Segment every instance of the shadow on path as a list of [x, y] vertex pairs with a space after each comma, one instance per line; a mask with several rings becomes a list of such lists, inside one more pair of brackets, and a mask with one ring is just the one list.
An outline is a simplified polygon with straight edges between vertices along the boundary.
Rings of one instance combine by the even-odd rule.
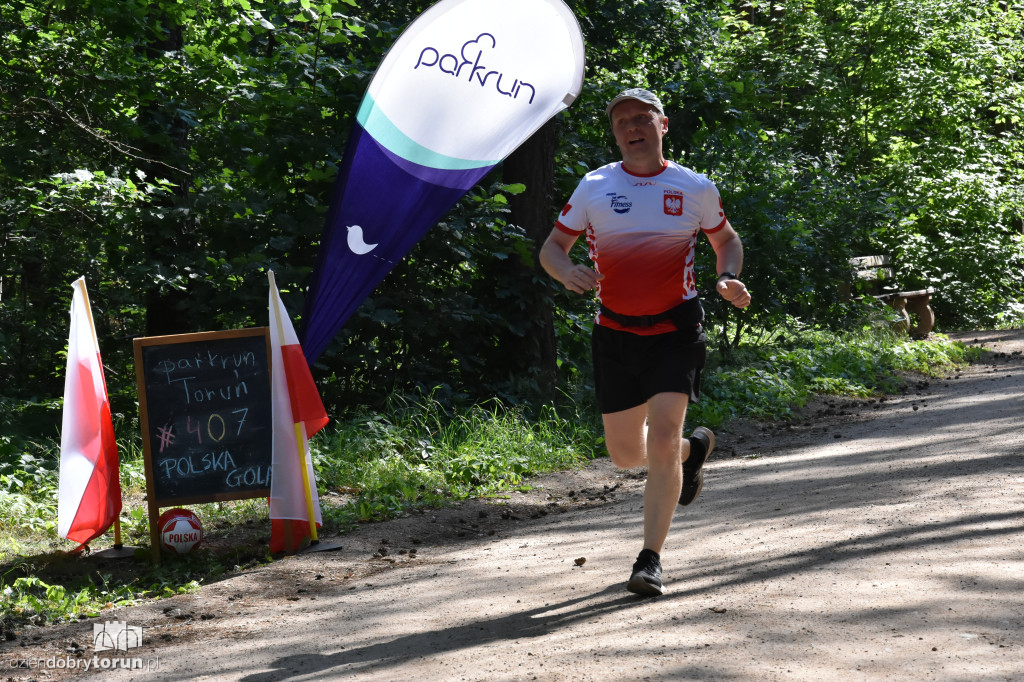
[[[481, 646], [496, 642], [546, 636], [559, 629], [567, 628], [610, 612], [626, 609], [641, 608], [653, 601], [625, 593], [621, 582], [594, 593], [502, 617], [475, 621], [454, 627], [411, 634], [388, 641], [330, 654], [314, 654], [304, 653], [284, 656], [271, 663], [274, 669], [241, 678], [247, 682], [266, 682], [283, 679], [293, 675], [341, 674], [345, 672], [367, 672], [391, 667], [428, 655], [433, 656]], [[358, 666], [350, 671], [335, 670], [342, 666]]]

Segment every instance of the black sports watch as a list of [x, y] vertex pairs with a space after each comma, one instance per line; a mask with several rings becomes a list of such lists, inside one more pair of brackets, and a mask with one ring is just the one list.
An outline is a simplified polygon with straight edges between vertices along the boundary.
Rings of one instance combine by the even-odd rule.
[[723, 279], [737, 279], [736, 273], [728, 272], [723, 272], [718, 275], [718, 281], [721, 281]]

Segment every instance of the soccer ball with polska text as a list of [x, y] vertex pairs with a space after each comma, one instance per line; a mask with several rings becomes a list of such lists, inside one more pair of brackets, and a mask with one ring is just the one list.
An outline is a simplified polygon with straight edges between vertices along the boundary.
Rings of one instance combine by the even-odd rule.
[[187, 554], [200, 544], [203, 536], [202, 526], [199, 519], [192, 511], [181, 508], [174, 508], [163, 513], [158, 520], [158, 524], [162, 549], [168, 553], [180, 555]]

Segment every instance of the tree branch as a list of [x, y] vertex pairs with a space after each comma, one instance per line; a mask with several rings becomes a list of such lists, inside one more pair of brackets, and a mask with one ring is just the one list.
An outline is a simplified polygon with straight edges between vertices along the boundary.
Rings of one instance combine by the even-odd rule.
[[159, 160], [151, 159], [141, 155], [141, 151], [137, 148], [109, 138], [93, 128], [77, 119], [51, 99], [38, 97], [28, 97], [25, 102], [36, 100], [46, 103], [59, 115], [65, 118], [81, 130], [94, 137], [123, 155], [146, 163], [161, 166], [191, 178], [191, 173]]

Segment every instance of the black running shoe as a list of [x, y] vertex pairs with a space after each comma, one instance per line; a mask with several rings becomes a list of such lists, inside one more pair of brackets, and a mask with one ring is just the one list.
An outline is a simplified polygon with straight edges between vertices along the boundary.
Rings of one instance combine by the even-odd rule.
[[661, 579], [662, 572], [659, 554], [649, 549], [644, 549], [640, 553], [632, 568], [632, 572], [626, 589], [633, 593], [644, 596], [653, 595], [660, 595], [664, 593], [664, 589]]
[[690, 452], [689, 456], [682, 466], [683, 479], [681, 492], [679, 500], [680, 505], [688, 505], [697, 499], [702, 489], [703, 483], [703, 473], [702, 468], [714, 449], [715, 439], [713, 432], [702, 426], [696, 428], [688, 439], [690, 444]]

